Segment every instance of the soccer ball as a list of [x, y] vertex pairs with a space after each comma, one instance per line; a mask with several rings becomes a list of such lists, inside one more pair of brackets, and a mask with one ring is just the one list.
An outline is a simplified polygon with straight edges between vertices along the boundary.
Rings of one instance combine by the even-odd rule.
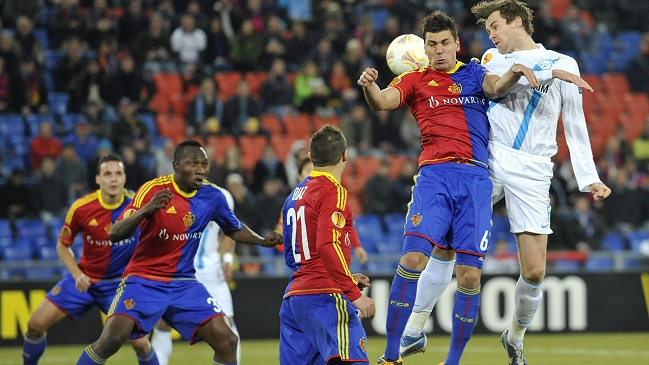
[[424, 40], [419, 36], [412, 34], [405, 34], [397, 37], [392, 41], [388, 47], [386, 54], [386, 60], [389, 68], [395, 75], [399, 75], [404, 72], [416, 70], [422, 67], [428, 66], [429, 60], [424, 49]]

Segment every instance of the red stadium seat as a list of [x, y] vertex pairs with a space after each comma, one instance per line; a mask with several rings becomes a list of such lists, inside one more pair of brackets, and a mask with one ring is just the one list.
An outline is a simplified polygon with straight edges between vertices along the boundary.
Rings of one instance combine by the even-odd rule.
[[339, 117], [335, 115], [330, 117], [320, 117], [316, 115], [313, 115], [312, 119], [313, 123], [313, 126], [316, 131], [326, 124], [331, 124], [339, 127], [340, 125], [340, 121]]
[[259, 96], [260, 89], [263, 82], [267, 80], [268, 76], [267, 72], [250, 72], [246, 74], [245, 78], [248, 83], [250, 91], [253, 95]]
[[283, 134], [283, 130], [281, 122], [277, 116], [273, 114], [262, 114], [260, 123], [262, 128], [270, 132], [274, 136]]
[[225, 151], [229, 148], [237, 145], [235, 137], [230, 135], [223, 135], [221, 136], [209, 136], [207, 140], [208, 145], [210, 145], [214, 149], [215, 153], [214, 158], [217, 163], [222, 163], [224, 159], [225, 155]]
[[241, 73], [237, 72], [219, 72], [215, 74], [215, 79], [221, 100], [226, 101], [233, 95], [236, 93], [237, 86], [242, 77]]
[[183, 85], [181, 77], [178, 73], [159, 73], [154, 76], [154, 81], [157, 93], [166, 95], [170, 96], [176, 94], [183, 94]]
[[290, 137], [279, 134], [273, 134], [271, 137], [271, 143], [277, 155], [282, 162], [286, 161], [286, 157], [290, 151], [290, 147], [294, 140]]
[[160, 93], [156, 93], [149, 102], [149, 108], [153, 110], [158, 114], [166, 114], [170, 112], [171, 105], [170, 101], [166, 95]]
[[358, 156], [354, 161], [354, 166], [357, 176], [362, 179], [366, 180], [370, 177], [375, 174], [375, 173], [381, 164], [382, 161], [379, 158], [370, 156]]
[[243, 155], [242, 157], [243, 161], [244, 167], [248, 169], [252, 169], [262, 156], [264, 147], [267, 145], [267, 141], [265, 137], [261, 136], [241, 136], [239, 139], [239, 143], [242, 149]]
[[312, 128], [309, 116], [308, 114], [301, 113], [297, 115], [286, 115], [284, 118], [284, 126], [286, 130], [286, 134], [296, 139], [301, 138], [306, 135], [312, 135]]
[[171, 139], [177, 144], [181, 142], [186, 139], [186, 126], [183, 117], [178, 115], [166, 114], [161, 114], [156, 117], [156, 122], [160, 135], [167, 137]]
[[388, 162], [390, 166], [390, 172], [389, 174], [391, 178], [394, 178], [400, 174], [404, 164], [407, 162], [408, 158], [407, 156], [401, 155], [389, 155], [387, 158]]
[[607, 96], [617, 97], [622, 96], [629, 91], [629, 87], [628, 82], [624, 74], [608, 73], [604, 73], [601, 77]]
[[357, 195], [348, 194], [348, 203], [351, 210], [354, 216], [362, 215], [363, 213], [363, 205], [361, 197]]

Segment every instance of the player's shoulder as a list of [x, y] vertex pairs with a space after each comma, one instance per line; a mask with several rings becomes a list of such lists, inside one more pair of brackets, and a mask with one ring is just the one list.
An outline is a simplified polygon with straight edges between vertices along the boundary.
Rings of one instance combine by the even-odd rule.
[[404, 82], [410, 82], [417, 83], [415, 82], [423, 77], [427, 74], [428, 66], [420, 68], [416, 70], [408, 71], [402, 73], [396, 76], [388, 86], [389, 87], [393, 87], [399, 84], [403, 81]]
[[83, 209], [85, 207], [93, 206], [92, 205], [93, 203], [98, 202], [100, 192], [97, 190], [92, 192], [91, 192], [79, 198], [74, 201], [70, 208], [71, 212], [73, 210]]
[[484, 66], [490, 63], [499, 63], [505, 60], [505, 57], [495, 48], [491, 48], [487, 50], [486, 50], [483, 55], [480, 61], [480, 64]]
[[228, 201], [229, 205], [233, 205], [233, 201], [234, 201], [232, 194], [226, 189], [214, 183], [204, 180], [202, 185], [206, 188], [206, 192], [210, 194], [217, 194], [215, 195], [221, 194]]
[[173, 184], [173, 179], [172, 175], [166, 175], [157, 177], [143, 184], [138, 190], [137, 195], [147, 194], [150, 192], [154, 193], [165, 188], [169, 187], [169, 185]]

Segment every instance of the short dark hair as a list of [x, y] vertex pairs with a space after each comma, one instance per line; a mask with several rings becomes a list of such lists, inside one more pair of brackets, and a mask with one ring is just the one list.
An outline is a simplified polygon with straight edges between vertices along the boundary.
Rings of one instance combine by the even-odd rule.
[[441, 32], [445, 30], [449, 30], [453, 36], [454, 40], [458, 40], [458, 34], [454, 19], [450, 16], [443, 12], [438, 10], [424, 17], [422, 21], [422, 36], [425, 40], [426, 33], [437, 33]]
[[201, 148], [203, 147], [200, 142], [199, 142], [195, 140], [186, 140], [182, 142], [176, 147], [174, 154], [174, 160], [175, 162], [179, 162], [183, 155], [184, 151], [186, 147], [197, 147]]
[[97, 175], [101, 174], [100, 173], [100, 167], [103, 163], [107, 162], [112, 161], [118, 162], [123, 164], [123, 160], [122, 159], [118, 154], [114, 153], [110, 153], [100, 159], [97, 164], [96, 171]]
[[311, 157], [314, 167], [334, 166], [342, 159], [344, 153], [347, 148], [347, 142], [340, 128], [330, 124], [326, 124], [313, 134], [310, 140], [310, 149]]
[[471, 12], [476, 16], [478, 23], [484, 23], [491, 14], [499, 10], [501, 16], [510, 24], [517, 16], [521, 18], [523, 27], [530, 36], [533, 34], [533, 26], [532, 22], [534, 17], [531, 9], [523, 2], [516, 0], [498, 0], [494, 1], [482, 1], [471, 8]]

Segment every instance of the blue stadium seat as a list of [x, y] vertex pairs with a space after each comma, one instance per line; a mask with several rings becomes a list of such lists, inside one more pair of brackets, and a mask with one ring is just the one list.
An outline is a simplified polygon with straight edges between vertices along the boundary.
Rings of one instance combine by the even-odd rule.
[[56, 250], [56, 246], [52, 245], [47, 245], [49, 246], [41, 246], [36, 249], [36, 256], [37, 256], [39, 260], [48, 261], [57, 261], [60, 259]]
[[25, 129], [23, 121], [21, 115], [15, 114], [0, 114], [0, 135], [8, 136], [17, 135], [25, 135]]
[[69, 100], [69, 94], [61, 92], [53, 92], [48, 94], [48, 102], [50, 110], [51, 111], [56, 114], [62, 115], [66, 113]]
[[367, 11], [367, 14], [373, 19], [374, 29], [375, 32], [380, 32], [384, 27], [386, 21], [390, 16], [390, 12], [385, 8], [380, 8], [378, 9], [371, 9]]
[[624, 241], [621, 235], [617, 233], [613, 232], [608, 232], [603, 238], [601, 244], [602, 248], [607, 250], [614, 251], [621, 251], [625, 250], [625, 246]]
[[60, 117], [61, 126], [63, 127], [63, 135], [67, 135], [74, 132], [74, 128], [77, 121], [79, 119], [79, 115], [72, 113], [65, 113], [67, 114], [62, 114]]
[[640, 230], [639, 230], [631, 232], [627, 236], [628, 240], [632, 251], [634, 251], [638, 252], [640, 246], [642, 242], [649, 239], [649, 232]]
[[[14, 245], [8, 246], [0, 247], [0, 255], [3, 261], [10, 262], [24, 262], [26, 263], [32, 260], [33, 256], [33, 252], [30, 246], [25, 247]], [[25, 270], [22, 268], [12, 268], [10, 269], [0, 269], [0, 277], [5, 278], [11, 280], [21, 277], [25, 275]]]
[[627, 257], [623, 258], [623, 269], [626, 270], [637, 270], [642, 268], [643, 267], [643, 262], [642, 258], [638, 257]]
[[30, 114], [26, 119], [31, 135], [34, 136], [38, 135], [39, 131], [39, 127], [42, 122], [50, 122], [54, 128], [55, 122], [55, 116], [52, 114], [46, 114], [42, 115], [36, 114]]
[[45, 69], [42, 73], [43, 79], [48, 93], [53, 92], [55, 89], [55, 84], [53, 76], [51, 71]]
[[354, 223], [358, 233], [362, 245], [368, 253], [376, 253], [376, 245], [382, 238], [382, 230], [378, 216], [366, 214], [354, 217]]
[[135, 116], [144, 122], [147, 126], [152, 137], [153, 136], [158, 136], [159, 134], [156, 122], [155, 121], [155, 117], [153, 114], [149, 113], [139, 113]]
[[387, 255], [396, 255], [401, 254], [403, 245], [401, 241], [387, 240], [381, 240], [376, 245], [376, 249], [377, 253]]
[[41, 248], [42, 247], [56, 247], [57, 242], [56, 238], [40, 237], [35, 237], [31, 239], [31, 244], [33, 248], [37, 250]]
[[396, 234], [402, 236], [404, 232], [404, 228], [405, 222], [406, 217], [404, 213], [392, 213], [384, 216], [384, 219], [387, 226], [388, 230], [391, 234]]
[[591, 256], [585, 263], [585, 271], [609, 271], [614, 269], [614, 258], [609, 256]]
[[10, 226], [9, 221], [5, 219], [0, 219], [0, 238], [11, 238], [12, 234]]
[[47, 31], [47, 29], [43, 28], [37, 28], [33, 30], [33, 33], [35, 37], [40, 44], [44, 49], [48, 49], [49, 47], [49, 37]]
[[16, 226], [18, 230], [18, 235], [22, 238], [27, 238], [34, 239], [38, 237], [43, 237], [47, 238], [48, 236], [47, 228], [43, 222], [39, 219], [21, 219], [16, 221]]
[[57, 281], [61, 276], [59, 267], [28, 267], [24, 269], [25, 274], [25, 278], [30, 281]]
[[41, 9], [40, 20], [42, 24], [47, 25], [49, 24], [51, 18], [55, 12], [55, 8], [52, 6], [43, 6]]
[[637, 31], [627, 31], [618, 33], [617, 37], [617, 41], [619, 42], [621, 50], [624, 53], [632, 54], [634, 56], [639, 53], [641, 39], [642, 37], [641, 33]]
[[596, 54], [592, 55], [586, 55], [582, 58], [582, 62], [583, 66], [582, 71], [583, 73], [592, 74], [596, 74], [601, 75], [607, 71], [607, 63], [608, 55], [600, 54]]
[[367, 270], [368, 274], [394, 274], [396, 270], [398, 262], [378, 261], [374, 261], [370, 260], [367, 264]]
[[13, 245], [13, 239], [10, 237], [0, 237], [0, 247], [4, 247]]
[[62, 59], [65, 55], [65, 51], [58, 49], [44, 49], [44, 63], [47, 70], [51, 71], [55, 69], [60, 59]]
[[575, 272], [580, 270], [580, 262], [572, 260], [556, 260], [553, 264], [554, 271], [559, 272]]

